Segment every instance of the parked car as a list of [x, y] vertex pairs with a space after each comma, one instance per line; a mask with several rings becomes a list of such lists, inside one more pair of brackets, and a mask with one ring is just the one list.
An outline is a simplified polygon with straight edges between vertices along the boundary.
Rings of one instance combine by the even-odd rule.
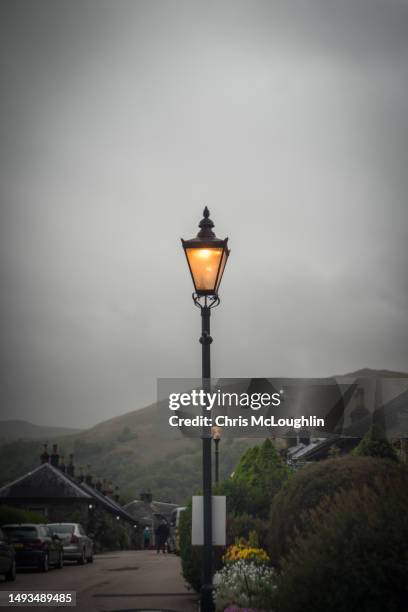
[[16, 564], [14, 548], [8, 543], [7, 537], [0, 528], [0, 574], [4, 575], [6, 581], [14, 581], [16, 578]]
[[69, 560], [76, 560], [81, 565], [85, 564], [86, 562], [93, 563], [94, 547], [93, 540], [86, 533], [82, 525], [78, 523], [53, 523], [48, 525], [52, 532], [59, 537], [63, 545], [63, 549], [64, 559]]
[[36, 524], [9, 524], [3, 526], [3, 530], [9, 542], [14, 548], [17, 567], [38, 567], [42, 572], [47, 572], [51, 565], [59, 569], [63, 568], [63, 549], [61, 541], [52, 532], [46, 525]]

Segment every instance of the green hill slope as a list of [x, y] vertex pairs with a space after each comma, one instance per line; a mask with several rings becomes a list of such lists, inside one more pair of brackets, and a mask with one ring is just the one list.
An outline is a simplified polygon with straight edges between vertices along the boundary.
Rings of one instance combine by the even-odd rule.
[[[49, 443], [58, 442], [60, 455], [65, 455], [66, 462], [69, 453], [74, 453], [74, 461], [78, 474], [79, 466], [83, 466], [84, 472], [89, 470], [95, 478], [105, 479], [119, 486], [122, 499], [128, 500], [137, 496], [144, 490], [150, 489], [155, 499], [183, 503], [192, 493], [200, 488], [201, 478], [201, 440], [182, 437], [177, 429], [170, 429], [166, 424], [165, 414], [168, 409], [162, 402], [109, 420], [76, 434], [54, 438], [46, 437]], [[10, 443], [0, 445], [0, 485], [8, 482], [37, 466], [42, 449], [40, 442], [31, 440], [25, 441], [17, 440]], [[226, 476], [231, 473], [243, 452], [249, 446], [260, 441], [256, 439], [248, 440], [233, 440], [222, 439], [220, 446], [221, 459], [220, 464], [221, 475]], [[403, 376], [408, 378], [408, 374], [394, 373], [383, 370], [379, 371], [364, 369], [346, 376]]]
[[[142, 491], [150, 489], [155, 499], [165, 500], [182, 503], [195, 491], [200, 488], [201, 472], [201, 441], [197, 439], [189, 439], [182, 436], [177, 429], [169, 429], [163, 416], [166, 407], [162, 404], [153, 404], [143, 409], [128, 413], [101, 423], [77, 434], [51, 439], [47, 436], [49, 443], [58, 443], [60, 455], [64, 455], [66, 463], [70, 453], [74, 453], [74, 461], [77, 475], [81, 465], [85, 474], [89, 470], [94, 477], [111, 481], [120, 488], [121, 498], [127, 500], [137, 497]], [[32, 440], [17, 440], [0, 446], [0, 484], [4, 484], [39, 465], [42, 448], [40, 443]], [[222, 458], [220, 471], [226, 476], [233, 470], [244, 449], [257, 440], [248, 442], [226, 440], [221, 443]]]

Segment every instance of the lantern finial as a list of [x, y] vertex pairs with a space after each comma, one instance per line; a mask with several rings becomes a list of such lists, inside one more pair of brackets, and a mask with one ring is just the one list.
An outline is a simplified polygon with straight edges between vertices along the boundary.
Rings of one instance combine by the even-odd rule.
[[197, 236], [201, 238], [215, 238], [215, 233], [211, 230], [214, 226], [213, 221], [209, 218], [210, 212], [206, 205], [203, 212], [203, 219], [200, 221], [199, 226], [201, 228]]

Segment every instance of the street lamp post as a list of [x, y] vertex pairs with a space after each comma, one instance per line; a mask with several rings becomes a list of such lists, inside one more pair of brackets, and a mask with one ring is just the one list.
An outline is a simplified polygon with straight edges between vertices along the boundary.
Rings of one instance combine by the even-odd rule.
[[218, 426], [213, 426], [212, 429], [212, 436], [214, 441], [215, 447], [215, 484], [219, 484], [219, 444], [221, 439], [222, 431], [222, 427]]
[[[211, 384], [211, 372], [210, 347], [212, 340], [210, 333], [210, 323], [211, 309], [219, 305], [218, 291], [229, 253], [227, 245], [228, 238], [222, 240], [217, 238], [213, 230], [214, 225], [209, 216], [209, 209], [205, 207], [202, 219], [199, 224], [200, 230], [195, 238], [181, 241], [184, 249], [195, 290], [192, 296], [194, 303], [201, 311], [201, 322], [202, 333], [200, 339], [202, 347], [202, 386], [204, 391], [209, 392]], [[212, 479], [211, 443], [212, 437], [210, 427], [202, 430], [202, 469], [203, 491], [203, 531], [204, 535], [203, 558], [203, 583], [201, 589], [201, 612], [209, 612], [213, 611], [212, 584]]]

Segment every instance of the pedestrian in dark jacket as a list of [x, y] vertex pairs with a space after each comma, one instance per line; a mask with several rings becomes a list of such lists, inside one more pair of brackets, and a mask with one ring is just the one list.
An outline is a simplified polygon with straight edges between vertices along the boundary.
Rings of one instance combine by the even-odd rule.
[[167, 523], [163, 521], [156, 529], [155, 533], [156, 537], [156, 545], [157, 553], [158, 555], [161, 549], [164, 554], [166, 551], [166, 543], [170, 532], [169, 527]]

